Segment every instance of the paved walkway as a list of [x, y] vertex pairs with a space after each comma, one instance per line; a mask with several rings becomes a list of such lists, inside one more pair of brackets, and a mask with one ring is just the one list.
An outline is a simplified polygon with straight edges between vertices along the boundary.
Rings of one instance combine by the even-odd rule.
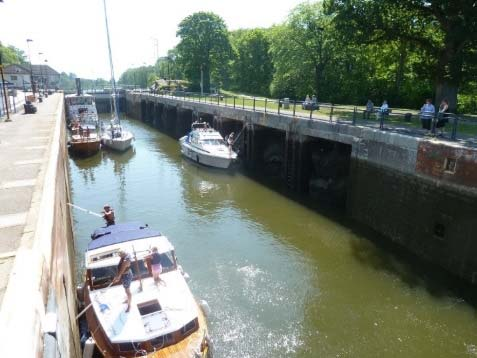
[[56, 94], [44, 99], [43, 103], [36, 103], [38, 113], [25, 115], [23, 111], [11, 116], [12, 122], [6, 122], [0, 121], [0, 307], [3, 299], [18, 248], [22, 245], [28, 245], [28, 238], [32, 237], [37, 221], [38, 204], [41, 198], [44, 176], [47, 165], [50, 146], [55, 127], [55, 121], [60, 102], [63, 98], [62, 94]]

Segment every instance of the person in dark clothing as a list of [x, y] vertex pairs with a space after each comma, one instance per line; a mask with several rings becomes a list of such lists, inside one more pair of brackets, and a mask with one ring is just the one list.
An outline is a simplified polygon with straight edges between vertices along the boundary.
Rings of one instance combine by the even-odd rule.
[[131, 270], [131, 256], [127, 253], [124, 250], [119, 251], [120, 260], [117, 267], [117, 274], [113, 281], [116, 282], [121, 281], [127, 296], [127, 300], [123, 303], [127, 303], [126, 312], [129, 312], [131, 304], [132, 297], [130, 289], [130, 286], [133, 279], [133, 274]]
[[105, 219], [106, 223], [107, 226], [114, 225], [115, 225], [115, 218], [114, 211], [107, 203], [104, 207], [103, 214], [103, 218]]

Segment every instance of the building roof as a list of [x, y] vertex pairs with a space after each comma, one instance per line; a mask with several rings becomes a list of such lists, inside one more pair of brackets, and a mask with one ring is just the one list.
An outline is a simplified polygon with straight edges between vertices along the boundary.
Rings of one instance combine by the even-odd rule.
[[[30, 74], [30, 64], [14, 64], [12, 65], [8, 65], [4, 67], [4, 74]], [[54, 76], [54, 75], [59, 76], [59, 73], [48, 65], [45, 64], [39, 65], [32, 64], [32, 69], [33, 75]]]
[[136, 222], [127, 223], [112, 225], [96, 229], [91, 236], [92, 240], [88, 245], [88, 250], [93, 250], [102, 247], [116, 244], [150, 237], [161, 236], [161, 232], [150, 229], [147, 225]]

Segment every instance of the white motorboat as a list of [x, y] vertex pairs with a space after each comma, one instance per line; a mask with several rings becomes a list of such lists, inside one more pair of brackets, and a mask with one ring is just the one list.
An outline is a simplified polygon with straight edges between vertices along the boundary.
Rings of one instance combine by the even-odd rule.
[[227, 169], [231, 163], [237, 159], [237, 153], [234, 152], [230, 145], [227, 144], [222, 137], [219, 132], [208, 126], [208, 123], [204, 122], [194, 122], [192, 125], [192, 130], [188, 135], [179, 139], [182, 154], [188, 158], [200, 164], [213, 167]]
[[108, 128], [104, 128], [101, 136], [101, 140], [103, 145], [117, 151], [124, 151], [130, 148], [134, 139], [134, 135], [129, 131], [125, 129], [120, 125], [112, 123]]
[[[123, 223], [97, 229], [93, 234], [85, 255], [86, 277], [82, 292], [84, 299], [86, 318], [91, 336], [90, 341], [94, 341], [100, 352], [106, 357], [147, 357], [151, 358], [174, 357], [207, 357], [211, 355], [212, 343], [209, 337], [204, 313], [208, 312], [208, 307], [204, 300], [199, 305], [194, 298], [186, 282], [186, 275], [178, 264], [173, 246], [167, 238], [159, 232], [139, 223]], [[129, 253], [130, 266], [131, 272], [127, 273], [130, 284], [131, 304], [128, 312], [124, 301], [126, 294], [122, 284], [113, 280], [117, 274], [121, 251]], [[156, 248], [159, 255], [162, 268], [158, 281], [154, 282], [150, 252], [151, 248]]]

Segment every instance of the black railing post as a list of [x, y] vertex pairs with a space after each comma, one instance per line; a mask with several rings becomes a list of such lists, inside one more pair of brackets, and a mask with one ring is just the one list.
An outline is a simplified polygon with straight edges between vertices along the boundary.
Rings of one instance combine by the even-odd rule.
[[265, 114], [267, 111], [267, 98], [265, 98]]
[[355, 105], [354, 109], [353, 114], [352, 124], [355, 125], [356, 123], [357, 108]]
[[332, 105], [331, 103], [330, 117], [329, 121], [332, 122], [333, 115], [334, 109], [333, 103]]
[[280, 111], [281, 101], [282, 100], [278, 99], [278, 115], [280, 115]]
[[380, 130], [383, 130], [384, 128], [384, 118], [385, 114], [384, 112], [380, 110]]
[[457, 130], [458, 122], [458, 118], [455, 114], [453, 118], [453, 123], [451, 136], [451, 140], [456, 140]]
[[437, 119], [436, 114], [434, 114], [431, 119], [431, 132], [433, 136], [435, 136], [436, 130], [436, 123]]
[[217, 105], [220, 105], [219, 101], [220, 99], [220, 94], [217, 94]]
[[242, 100], [243, 104], [243, 110], [245, 106], [244, 105], [245, 99], [243, 96], [242, 98], [243, 102]]
[[255, 96], [253, 99], [253, 111], [255, 111], [256, 101]]
[[233, 106], [235, 110], [236, 104], [236, 98], [237, 97], [233, 96]]
[[295, 117], [296, 111], [296, 100], [293, 100], [293, 117]]
[[312, 119], [313, 107], [311, 107], [310, 112], [309, 120], [310, 119]]

